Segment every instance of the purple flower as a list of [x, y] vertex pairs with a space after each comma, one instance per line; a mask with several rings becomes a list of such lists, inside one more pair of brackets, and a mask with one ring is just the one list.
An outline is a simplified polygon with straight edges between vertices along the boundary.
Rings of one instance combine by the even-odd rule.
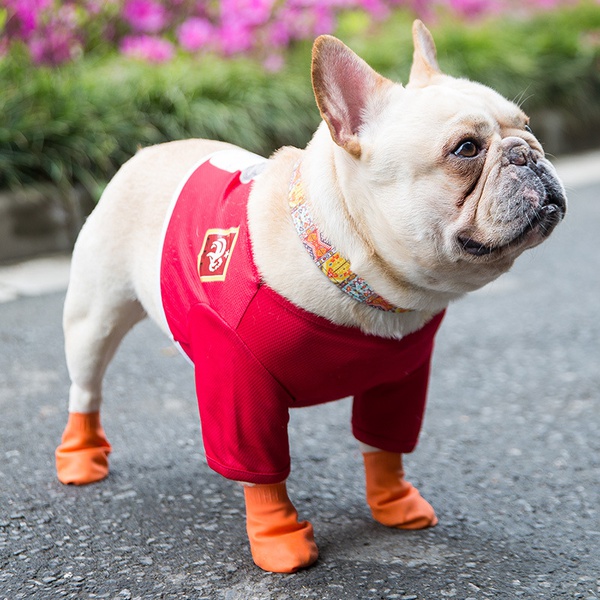
[[179, 28], [177, 34], [179, 43], [183, 49], [189, 52], [194, 52], [210, 44], [214, 35], [214, 27], [208, 20], [201, 18], [194, 17], [185, 21]]
[[127, 56], [155, 63], [161, 63], [170, 60], [174, 54], [174, 46], [168, 41], [163, 38], [146, 35], [139, 35], [135, 36], [127, 36], [123, 38], [120, 48], [120, 51]]
[[135, 31], [150, 33], [155, 33], [161, 30], [167, 24], [167, 17], [165, 9], [162, 5], [152, 0], [128, 0], [125, 5], [122, 14], [124, 18]]

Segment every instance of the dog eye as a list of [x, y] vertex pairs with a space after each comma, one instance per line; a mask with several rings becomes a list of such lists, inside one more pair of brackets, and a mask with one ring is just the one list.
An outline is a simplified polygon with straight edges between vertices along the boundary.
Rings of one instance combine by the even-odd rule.
[[529, 133], [533, 134], [533, 132], [529, 125], [525, 125], [524, 129]]
[[466, 140], [461, 142], [458, 147], [454, 150], [454, 154], [461, 157], [466, 158], [472, 158], [476, 157], [479, 153], [479, 148], [477, 144], [472, 140]]

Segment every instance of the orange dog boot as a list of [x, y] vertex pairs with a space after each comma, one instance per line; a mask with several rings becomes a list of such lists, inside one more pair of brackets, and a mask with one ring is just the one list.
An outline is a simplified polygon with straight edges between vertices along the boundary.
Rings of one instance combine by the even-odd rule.
[[438, 522], [432, 507], [419, 493], [417, 489], [404, 479], [401, 454], [381, 451], [363, 453], [365, 466], [367, 501], [370, 507], [374, 519], [386, 526], [404, 529], [420, 529], [433, 526]]
[[299, 522], [297, 512], [287, 494], [285, 482], [277, 484], [250, 486], [244, 486], [246, 507], [247, 529], [253, 559], [256, 565], [266, 571], [284, 573], [292, 573], [315, 562], [318, 557], [318, 549], [315, 543], [312, 525], [307, 521]]
[[62, 442], [55, 451], [58, 478], [62, 483], [79, 485], [91, 483], [105, 478], [108, 474], [108, 455], [112, 450], [101, 425], [99, 412], [91, 413], [69, 413], [69, 419], [62, 436]]

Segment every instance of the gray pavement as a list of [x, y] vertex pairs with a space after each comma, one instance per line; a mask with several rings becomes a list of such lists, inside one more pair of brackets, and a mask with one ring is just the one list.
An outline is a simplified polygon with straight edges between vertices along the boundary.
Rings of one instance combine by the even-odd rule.
[[294, 575], [267, 574], [253, 566], [245, 538], [241, 489], [210, 471], [204, 463], [191, 369], [150, 322], [141, 323], [125, 341], [106, 377], [104, 424], [114, 448], [109, 479], [85, 488], [61, 486], [54, 476], [53, 453], [65, 422], [68, 380], [62, 352], [61, 309], [64, 292], [55, 290], [67, 266], [50, 261], [40, 270], [57, 269], [53, 288], [43, 283], [35, 262], [19, 266], [26, 275], [0, 269], [0, 288], [6, 301], [0, 305], [0, 599], [40, 598], [181, 599], [378, 599], [439, 600], [600, 598], [600, 251], [600, 161], [581, 172], [582, 158], [567, 176], [571, 212], [546, 244], [525, 254], [512, 271], [497, 282], [451, 307], [438, 337], [426, 422], [418, 450], [406, 460], [409, 477], [437, 509], [440, 525], [425, 532], [391, 531], [373, 522], [366, 509], [360, 456], [349, 431], [349, 400], [292, 412], [291, 432], [293, 463], [290, 489], [302, 516], [313, 521], [322, 556], [313, 568]]

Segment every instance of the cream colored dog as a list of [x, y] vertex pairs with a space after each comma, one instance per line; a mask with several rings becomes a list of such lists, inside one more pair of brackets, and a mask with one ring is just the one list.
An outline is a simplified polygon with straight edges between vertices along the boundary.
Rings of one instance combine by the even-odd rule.
[[[323, 121], [305, 151], [287, 147], [275, 153], [254, 177], [246, 211], [253, 256], [262, 284], [296, 307], [334, 326], [356, 329], [392, 343], [420, 330], [453, 300], [498, 278], [524, 250], [543, 242], [563, 216], [567, 207], [563, 188], [520, 108], [483, 85], [441, 74], [429, 31], [418, 20], [413, 27], [415, 50], [409, 82], [405, 88], [380, 76], [335, 37], [322, 36], [314, 44], [312, 71], [314, 92]], [[67, 362], [72, 383], [69, 402], [70, 418], [57, 454], [58, 476], [65, 483], [89, 483], [107, 476], [109, 445], [100, 426], [101, 382], [108, 364], [124, 335], [147, 314], [169, 335], [159, 291], [161, 251], [165, 220], [173, 197], [185, 176], [203, 157], [231, 146], [216, 141], [188, 140], [143, 149], [118, 172], [83, 229], [75, 248], [64, 316]], [[255, 562], [265, 570], [291, 572], [314, 563], [318, 555], [310, 523], [299, 522], [282, 481], [262, 483], [245, 487], [249, 538]], [[393, 527], [418, 528], [436, 524], [432, 508], [403, 478], [400, 453], [362, 441], [367, 473], [367, 497], [376, 519]], [[351, 265], [351, 269], [383, 305], [359, 301], [324, 276], [304, 247], [290, 215], [290, 182], [294, 173], [299, 176], [306, 204], [319, 231]]]

